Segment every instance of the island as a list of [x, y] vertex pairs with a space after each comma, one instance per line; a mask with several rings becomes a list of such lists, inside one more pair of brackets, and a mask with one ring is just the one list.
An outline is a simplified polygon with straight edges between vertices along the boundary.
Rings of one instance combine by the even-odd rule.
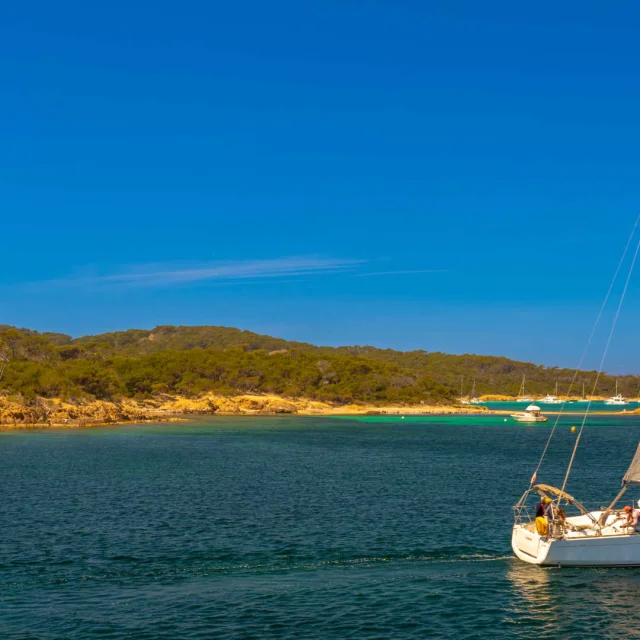
[[[488, 414], [486, 406], [461, 404], [461, 399], [472, 384], [483, 400], [515, 400], [523, 374], [528, 378], [528, 393], [544, 394], [558, 382], [570, 394], [572, 384], [595, 381], [595, 372], [582, 372], [515, 361], [503, 357], [467, 354], [457, 355], [422, 350], [405, 352], [368, 346], [329, 347], [291, 341], [228, 327], [206, 326], [160, 326], [150, 330], [138, 329], [75, 338], [61, 333], [43, 332], [0, 325], [0, 427], [15, 428], [34, 426], [76, 426], [170, 420], [197, 414], [241, 415], [246, 414], [356, 415], [377, 414]], [[604, 375], [599, 380], [599, 392], [607, 396], [616, 386], [616, 377]], [[631, 376], [617, 376], [619, 387], [637, 392], [637, 380]]]

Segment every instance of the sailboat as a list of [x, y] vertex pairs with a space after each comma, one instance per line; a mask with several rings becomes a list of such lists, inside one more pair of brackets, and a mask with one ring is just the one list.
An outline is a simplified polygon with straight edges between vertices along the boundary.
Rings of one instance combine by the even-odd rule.
[[[537, 482], [537, 476], [559, 421], [558, 417], [548, 437], [538, 464], [531, 478], [529, 486], [514, 507], [514, 521], [511, 540], [513, 550], [517, 558], [530, 564], [560, 566], [640, 566], [640, 534], [633, 525], [629, 525], [625, 511], [615, 507], [630, 486], [640, 486], [640, 443], [623, 477], [621, 489], [608, 506], [591, 511], [565, 490], [591, 405], [589, 401], [574, 445], [561, 488]], [[639, 239], [618, 305], [596, 379], [593, 386], [592, 395], [597, 386], [637, 257], [640, 251]], [[602, 307], [604, 309], [640, 222], [640, 215], [634, 227]], [[546, 506], [545, 517], [534, 517], [530, 510], [530, 498], [539, 496]], [[599, 324], [600, 314], [594, 325], [591, 337]], [[569, 509], [575, 513], [568, 514]]]
[[588, 402], [588, 398], [586, 397], [585, 390], [585, 384], [583, 381], [582, 386], [582, 395], [579, 401], [580, 402]]
[[475, 396], [475, 390], [476, 382], [474, 378], [472, 386], [472, 389], [469, 401], [470, 404], [480, 404], [480, 400]]
[[540, 400], [541, 403], [548, 404], [562, 404], [562, 400], [558, 396], [558, 382], [556, 382], [555, 389], [555, 395], [551, 395], [549, 394]]
[[460, 401], [459, 399], [460, 404], [467, 405], [469, 404], [469, 400], [468, 398], [464, 396], [464, 376], [461, 376], [461, 386]]
[[628, 400], [620, 394], [618, 392], [618, 381], [616, 378], [616, 395], [611, 397], [605, 401], [605, 405], [614, 405], [623, 406], [629, 404]]
[[529, 396], [525, 395], [525, 374], [523, 374], [521, 386], [516, 399], [516, 402], [526, 402], [530, 403], [533, 402], [533, 398]]
[[[512, 548], [518, 558], [530, 564], [560, 566], [640, 566], [640, 536], [633, 528], [625, 526], [626, 518], [622, 510], [613, 509], [629, 486], [640, 485], [640, 443], [622, 482], [622, 489], [607, 508], [590, 511], [575, 498], [561, 489], [545, 484], [535, 484], [527, 490], [515, 507], [515, 521], [512, 533]], [[556, 517], [552, 519], [549, 531], [540, 533], [535, 520], [530, 515], [525, 501], [532, 493], [551, 500], [554, 505], [562, 501], [576, 510], [578, 514], [567, 517], [559, 507], [555, 508]]]

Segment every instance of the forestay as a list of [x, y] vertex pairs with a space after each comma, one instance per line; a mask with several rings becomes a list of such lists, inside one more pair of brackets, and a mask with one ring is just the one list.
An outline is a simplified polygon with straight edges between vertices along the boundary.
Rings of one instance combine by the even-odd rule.
[[640, 484], [640, 444], [639, 444], [633, 459], [627, 471], [622, 480], [623, 485]]

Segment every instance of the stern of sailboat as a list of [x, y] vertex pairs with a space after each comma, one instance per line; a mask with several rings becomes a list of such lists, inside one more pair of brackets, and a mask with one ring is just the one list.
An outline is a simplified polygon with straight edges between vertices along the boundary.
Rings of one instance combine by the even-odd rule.
[[525, 562], [538, 565], [544, 564], [553, 540], [546, 537], [542, 537], [537, 533], [534, 522], [526, 524], [514, 524], [512, 535], [512, 548], [516, 557]]

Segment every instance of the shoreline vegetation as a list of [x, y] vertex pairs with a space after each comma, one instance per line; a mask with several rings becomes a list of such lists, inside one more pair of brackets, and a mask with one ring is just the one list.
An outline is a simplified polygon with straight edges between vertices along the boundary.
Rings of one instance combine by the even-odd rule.
[[[540, 398], [557, 384], [568, 394], [595, 380], [595, 372], [581, 372], [576, 379], [574, 370], [544, 367], [493, 356], [455, 355], [423, 351], [403, 352], [372, 347], [319, 347], [225, 327], [183, 327], [163, 326], [150, 330], [131, 330], [78, 338], [0, 325], [0, 428], [56, 426], [84, 426], [183, 419], [190, 415], [296, 414], [301, 415], [487, 415], [504, 413], [481, 406], [460, 404], [460, 397], [473, 384], [481, 401], [515, 401], [523, 376], [527, 378], [527, 392]], [[622, 391], [632, 396], [639, 395], [638, 378], [631, 376], [602, 376], [598, 385], [599, 400], [610, 396], [618, 383]]]

